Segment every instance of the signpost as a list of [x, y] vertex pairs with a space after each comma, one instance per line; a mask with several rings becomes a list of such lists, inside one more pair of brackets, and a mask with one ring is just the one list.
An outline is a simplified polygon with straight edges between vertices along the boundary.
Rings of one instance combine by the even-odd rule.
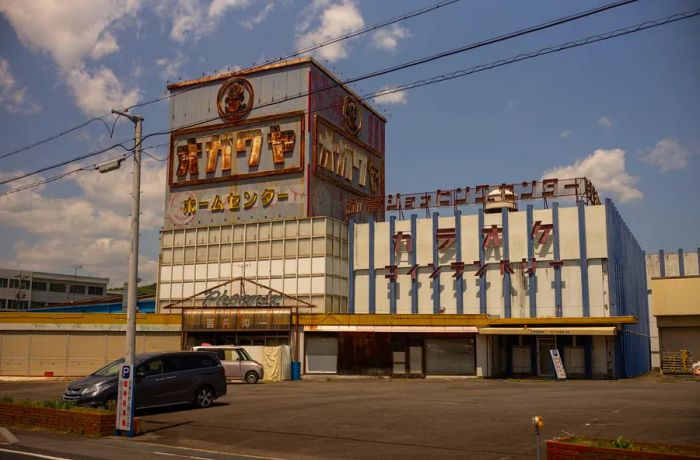
[[551, 349], [550, 352], [553, 362], [557, 377], [557, 379], [566, 380], [566, 375], [564, 367], [558, 349]]
[[122, 433], [126, 432], [129, 437], [133, 436], [133, 370], [131, 365], [125, 364], [121, 368], [119, 377], [116, 413], [116, 429], [118, 433]]

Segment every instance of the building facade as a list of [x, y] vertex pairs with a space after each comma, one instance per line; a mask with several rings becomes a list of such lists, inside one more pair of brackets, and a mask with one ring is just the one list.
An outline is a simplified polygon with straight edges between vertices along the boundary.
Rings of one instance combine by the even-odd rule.
[[294, 361], [301, 361], [306, 374], [433, 375], [501, 376], [506, 375], [553, 376], [552, 351], [559, 351], [571, 377], [621, 378], [639, 375], [649, 369], [647, 288], [643, 253], [612, 203], [601, 204], [591, 183], [584, 178], [525, 182], [521, 184], [469, 187], [410, 196], [388, 195], [384, 191], [385, 119], [315, 61], [307, 57], [170, 85], [171, 144], [158, 276], [157, 312], [181, 315], [183, 348], [204, 343], [292, 344]]
[[665, 373], [689, 373], [693, 362], [700, 360], [700, 249], [689, 251], [680, 250], [670, 252], [662, 251], [647, 255], [646, 259], [649, 284], [649, 296], [651, 308], [650, 325], [653, 363], [653, 367], [659, 368]]
[[106, 292], [109, 279], [103, 278], [74, 275], [38, 272], [7, 269], [0, 269], [0, 309], [18, 310], [48, 306], [54, 304], [62, 304], [103, 297]]
[[[612, 203], [586, 205], [582, 199], [577, 205], [565, 207], [554, 201], [549, 209], [535, 209], [531, 204], [522, 212], [509, 205], [492, 214], [480, 206], [475, 214], [465, 215], [459, 210], [447, 218], [433, 212], [432, 217], [399, 219], [392, 215], [386, 222], [350, 223], [349, 313], [356, 315], [458, 317], [465, 319], [460, 325], [432, 327], [320, 325], [306, 335], [307, 354], [338, 355], [336, 372], [391, 375], [403, 374], [512, 375], [554, 376], [555, 370], [550, 350], [559, 350], [568, 376], [606, 379], [633, 376], [649, 371], [650, 359], [644, 254]], [[365, 365], [344, 364], [347, 353], [362, 359]], [[333, 368], [307, 367], [308, 372], [333, 372]], [[479, 315], [488, 318], [480, 323]]]

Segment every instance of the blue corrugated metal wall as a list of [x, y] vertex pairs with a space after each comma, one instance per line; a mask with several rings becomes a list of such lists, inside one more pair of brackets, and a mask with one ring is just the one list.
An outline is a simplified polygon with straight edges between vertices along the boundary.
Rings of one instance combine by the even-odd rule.
[[[87, 305], [62, 306], [58, 307], [45, 307], [22, 310], [22, 312], [31, 313], [122, 313], [122, 306], [121, 302], [117, 302], [113, 303], [99, 303]], [[137, 303], [139, 313], [155, 313], [155, 300], [139, 300]]]
[[615, 346], [616, 378], [634, 377], [651, 370], [651, 357], [649, 333], [649, 311], [647, 291], [645, 254], [610, 199], [606, 199], [606, 207], [608, 246], [608, 270], [610, 290], [610, 310], [612, 316], [634, 315], [638, 319], [638, 323], [633, 325], [624, 325], [617, 337]]

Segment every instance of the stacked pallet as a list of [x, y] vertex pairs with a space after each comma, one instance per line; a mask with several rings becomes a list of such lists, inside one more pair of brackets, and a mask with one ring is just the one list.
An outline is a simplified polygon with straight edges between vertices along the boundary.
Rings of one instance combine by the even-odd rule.
[[688, 350], [662, 350], [661, 363], [663, 373], [676, 374], [692, 374], [692, 362], [693, 364], [692, 356]]

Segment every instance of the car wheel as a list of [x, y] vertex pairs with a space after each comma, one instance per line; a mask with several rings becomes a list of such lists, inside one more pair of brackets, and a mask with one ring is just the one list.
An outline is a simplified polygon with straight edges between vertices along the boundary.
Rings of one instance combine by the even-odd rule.
[[208, 407], [213, 403], [214, 399], [214, 393], [211, 387], [203, 386], [198, 389], [195, 394], [195, 405], [200, 408], [204, 408]]
[[259, 377], [257, 373], [253, 371], [248, 371], [245, 375], [244, 379], [246, 383], [251, 384], [256, 384], [259, 379]]

